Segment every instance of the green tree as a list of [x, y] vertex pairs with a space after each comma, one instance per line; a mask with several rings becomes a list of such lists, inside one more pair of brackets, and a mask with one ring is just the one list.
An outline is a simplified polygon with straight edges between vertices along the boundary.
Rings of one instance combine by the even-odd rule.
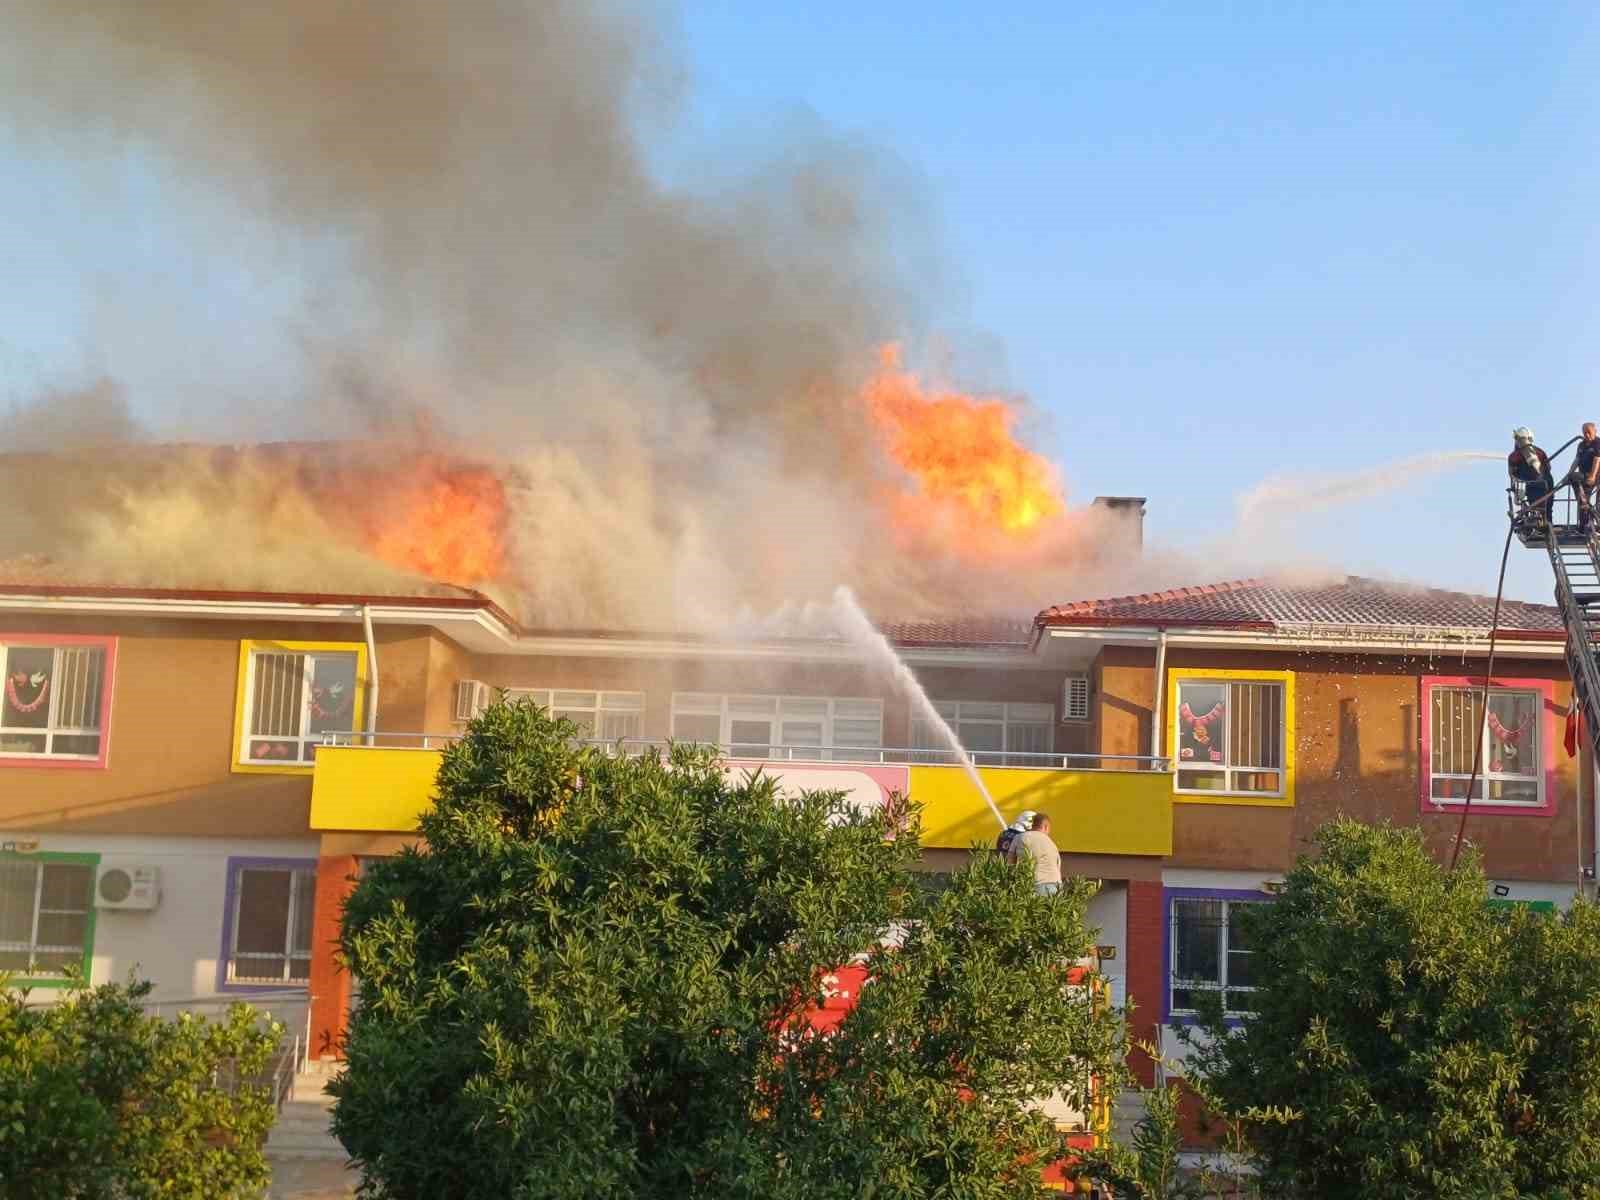
[[149, 982], [72, 989], [55, 1006], [27, 1007], [25, 993], [5, 991], [0, 997], [0, 1198], [7, 1200], [201, 1200], [254, 1193], [268, 1176], [262, 1145], [275, 1116], [266, 1085], [217, 1086], [217, 1075], [248, 1081], [262, 1075], [281, 1040], [281, 1027], [262, 1028], [256, 1015], [241, 1003], [217, 1023], [185, 1015], [174, 1023], [145, 1015], [139, 1003], [151, 991]]
[[[1083, 915], [1092, 888], [1075, 884], [1054, 902], [1034, 896], [1026, 873], [991, 861], [959, 873], [940, 891], [917, 886], [915, 810], [906, 829], [826, 793], [784, 798], [766, 775], [730, 779], [711, 753], [684, 747], [630, 758], [573, 745], [574, 727], [526, 704], [492, 706], [443, 757], [435, 806], [421, 818], [422, 846], [373, 867], [350, 898], [343, 919], [342, 952], [362, 983], [337, 1082], [334, 1129], [364, 1173], [366, 1194], [385, 1198], [681, 1196], [1026, 1196], [1040, 1193], [1039, 1166], [1060, 1155], [1060, 1135], [1026, 1103], [1030, 1096], [1083, 1088], [1091, 1068], [1114, 1074], [1120, 1061], [1120, 1022], [1067, 980], [1065, 965], [1089, 950]], [[802, 1018], [831, 968], [867, 957], [872, 980], [834, 1037], [807, 1036]], [[898, 949], [879, 945], [890, 929], [903, 934]]]
[[1338, 821], [1319, 831], [1317, 856], [1302, 858], [1287, 875], [1277, 900], [1243, 915], [1256, 956], [1256, 1014], [1237, 1028], [1227, 1028], [1213, 1011], [1196, 1061], [1199, 1074], [1222, 1107], [1244, 1117], [1267, 1195], [1306, 1197], [1600, 1197], [1600, 1028], [1600, 913], [1584, 902], [1562, 917], [1491, 908], [1476, 855], [1448, 873], [1430, 856], [1419, 832]]

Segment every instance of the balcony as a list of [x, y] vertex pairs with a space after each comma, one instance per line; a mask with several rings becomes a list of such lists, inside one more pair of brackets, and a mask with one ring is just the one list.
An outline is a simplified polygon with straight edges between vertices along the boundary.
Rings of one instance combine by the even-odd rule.
[[[1167, 856], [1172, 850], [1172, 786], [1167, 760], [1134, 756], [995, 753], [977, 755], [976, 773], [1007, 820], [1026, 808], [1047, 813], [1052, 819], [1052, 836], [1063, 851], [1088, 854]], [[763, 769], [791, 788], [844, 791], [858, 806], [878, 806], [893, 792], [910, 796], [923, 806], [923, 844], [929, 848], [965, 850], [977, 841], [991, 845], [998, 831], [993, 815], [952, 751], [755, 745], [720, 746], [731, 772]], [[313, 774], [311, 828], [330, 831], [411, 832], [431, 799], [440, 755], [454, 735], [379, 733], [334, 735], [317, 750]], [[666, 744], [645, 738], [603, 744], [614, 753], [647, 753]]]

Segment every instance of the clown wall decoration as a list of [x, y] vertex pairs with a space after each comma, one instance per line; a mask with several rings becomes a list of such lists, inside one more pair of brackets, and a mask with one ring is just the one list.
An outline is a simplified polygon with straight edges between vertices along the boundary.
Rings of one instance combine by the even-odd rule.
[[1197, 715], [1186, 701], [1179, 709], [1180, 729], [1179, 758], [1185, 762], [1204, 762], [1221, 763], [1224, 757], [1217, 743], [1222, 734], [1225, 711], [1224, 701], [1219, 700], [1205, 713]]

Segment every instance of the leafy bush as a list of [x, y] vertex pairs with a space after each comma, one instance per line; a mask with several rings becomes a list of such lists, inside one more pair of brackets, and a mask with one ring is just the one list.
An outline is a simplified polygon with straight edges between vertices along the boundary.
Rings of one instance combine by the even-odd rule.
[[[1082, 916], [1091, 888], [1077, 884], [1054, 901], [1034, 896], [1027, 873], [992, 862], [959, 874], [938, 894], [915, 884], [916, 821], [893, 837], [883, 814], [857, 812], [834, 793], [782, 799], [768, 776], [730, 780], [712, 754], [684, 747], [630, 759], [572, 745], [574, 727], [526, 704], [492, 706], [443, 757], [436, 804], [421, 820], [425, 846], [373, 866], [345, 907], [342, 952], [362, 983], [335, 1092], [335, 1131], [364, 1172], [366, 1194], [395, 1200], [559, 1197], [1040, 1195], [1039, 1166], [1060, 1153], [1059, 1135], [1026, 1104], [1031, 1095], [1082, 1087], [1091, 1068], [1114, 1072], [1120, 1062], [1120, 1020], [1064, 984], [1062, 967], [1090, 947]], [[872, 978], [835, 1037], [806, 1036], [802, 1018], [832, 968], [869, 954]], [[880, 936], [896, 924], [906, 932], [900, 949], [880, 949]]]
[[[1319, 832], [1320, 855], [1301, 859], [1285, 878], [1277, 903], [1252, 908], [1243, 917], [1256, 958], [1257, 1015], [1231, 1030], [1212, 1012], [1197, 1070], [1224, 1107], [1244, 1115], [1268, 1196], [1600, 1197], [1600, 983], [1600, 910], [1582, 901], [1560, 917], [1489, 907], [1485, 879], [1475, 856], [1451, 874], [1434, 862], [1418, 832], [1340, 821]], [[1297, 1110], [1294, 1120], [1250, 1119], [1273, 1110]]]
[[262, 1074], [278, 1043], [282, 1028], [262, 1029], [246, 1005], [235, 1005], [223, 1021], [212, 1023], [187, 1015], [173, 1023], [146, 1016], [140, 1006], [150, 983], [74, 988], [55, 1006], [25, 1007], [26, 993], [6, 991], [0, 999], [0, 1196], [7, 1200], [79, 1200], [163, 1198], [201, 1200], [245, 1194], [264, 1185], [268, 1173], [261, 1147], [275, 1115], [265, 1087], [243, 1086], [233, 1094], [212, 1084], [218, 1070], [246, 1079]]

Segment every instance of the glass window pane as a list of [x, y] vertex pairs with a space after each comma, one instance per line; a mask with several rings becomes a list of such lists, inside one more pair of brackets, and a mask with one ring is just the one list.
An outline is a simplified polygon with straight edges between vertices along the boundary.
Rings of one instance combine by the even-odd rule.
[[94, 870], [91, 866], [76, 864], [48, 863], [43, 865], [43, 880], [39, 907], [48, 910], [87, 912], [91, 902]]
[[558, 690], [553, 693], [552, 706], [558, 709], [578, 708], [585, 709], [593, 709], [597, 707], [598, 698], [597, 693], [590, 691], [568, 691]]
[[1281, 766], [1280, 686], [1272, 683], [1241, 683], [1232, 685], [1230, 700], [1231, 708], [1229, 762], [1237, 766], [1276, 768]]
[[294, 954], [309, 956], [312, 946], [314, 915], [315, 872], [303, 870], [294, 872], [295, 900], [295, 921], [290, 943], [290, 949]]
[[1538, 769], [1539, 736], [1538, 713], [1541, 699], [1536, 693], [1492, 691], [1490, 695], [1486, 734], [1488, 761], [1482, 766], [1488, 773], [1528, 777], [1536, 776]]
[[1033, 754], [1049, 754], [1053, 748], [1051, 736], [1052, 726], [1040, 724], [1009, 724], [1006, 728], [1006, 750], [1014, 753]]
[[69, 968], [83, 966], [83, 955], [81, 950], [39, 950], [33, 954], [33, 967], [31, 973], [36, 976], [51, 976], [63, 973]]
[[1225, 685], [1182, 680], [1178, 687], [1177, 738], [1179, 763], [1223, 763], [1223, 739], [1226, 717]]
[[941, 750], [945, 748], [945, 744], [943, 740], [935, 730], [932, 724], [921, 720], [914, 720], [911, 727], [912, 741], [912, 748], [922, 750]]
[[698, 693], [675, 693], [673, 697], [673, 709], [675, 713], [707, 713], [721, 715], [721, 695]]
[[616, 713], [606, 712], [601, 715], [600, 737], [610, 742], [622, 738], [639, 738], [642, 733], [642, 714], [637, 712], [624, 712]]
[[587, 739], [594, 737], [594, 729], [595, 715], [593, 711], [586, 711], [564, 710], [557, 708], [552, 711], [552, 716], [570, 721], [578, 728], [578, 738]]
[[56, 728], [98, 730], [100, 726], [102, 685], [105, 656], [103, 647], [60, 647], [56, 652], [56, 712], [54, 724]]
[[85, 942], [88, 918], [86, 913], [41, 913], [39, 919], [37, 944], [41, 947], [77, 949], [80, 955]]
[[970, 723], [963, 720], [956, 731], [963, 746], [970, 751], [999, 751], [1004, 749], [1004, 726], [998, 724]]
[[1257, 1008], [1257, 995], [1254, 991], [1229, 988], [1225, 994], [1225, 1006], [1227, 1011], [1235, 1013], [1248, 1013], [1255, 1012]]
[[290, 982], [309, 982], [310, 970], [310, 956], [295, 956], [290, 961], [290, 972], [288, 978]]
[[1495, 803], [1526, 804], [1537, 804], [1539, 800], [1537, 780], [1493, 779], [1485, 783], [1481, 780], [1475, 790], [1481, 795], [1487, 785], [1488, 800]]
[[0, 753], [23, 754], [44, 754], [47, 749], [47, 737], [44, 733], [34, 734], [8, 734], [0, 734]]
[[231, 963], [231, 978], [241, 981], [280, 981], [285, 979], [285, 957], [281, 954], [276, 955], [237, 955]]
[[238, 914], [235, 935], [235, 950], [246, 953], [283, 953], [288, 926], [292, 872], [280, 869], [242, 869], [239, 874]]
[[840, 699], [834, 701], [834, 710], [836, 719], [860, 720], [881, 722], [882, 714], [882, 701], [867, 699]]
[[836, 718], [833, 727], [833, 744], [842, 747], [879, 749], [882, 741], [881, 718], [875, 717], [870, 719]]
[[1279, 790], [1279, 774], [1275, 771], [1261, 771], [1245, 772], [1235, 771], [1232, 775], [1233, 782], [1231, 790], [1238, 792], [1269, 794], [1276, 794]]
[[1222, 902], [1214, 900], [1175, 900], [1173, 906], [1174, 978], [1190, 981], [1202, 981], [1220, 984], [1220, 955], [1223, 914]]
[[960, 701], [958, 715], [961, 720], [1003, 720], [1005, 715], [1005, 704], [1000, 702]]
[[[250, 731], [252, 735], [271, 738], [299, 736], [303, 702], [304, 675], [306, 655], [295, 653], [257, 652], [252, 657], [251, 715]], [[252, 745], [252, 757], [281, 757], [275, 753], [257, 753]]]
[[55, 677], [55, 654], [52, 648], [11, 646], [7, 648], [3, 700], [0, 704], [0, 723], [9, 728], [43, 728], [47, 726], [51, 707], [51, 691], [60, 683]]
[[763, 720], [731, 720], [730, 725], [730, 742], [732, 746], [732, 753], [745, 757], [761, 757], [770, 754], [771, 722]]
[[24, 947], [10, 947], [0, 944], [0, 972], [11, 974], [24, 975], [29, 974], [31, 961], [31, 953], [29, 949]]
[[51, 744], [50, 752], [54, 755], [94, 758], [98, 756], [100, 747], [100, 736], [96, 734], [56, 734]]
[[331, 731], [348, 731], [355, 728], [356, 716], [354, 708], [357, 665], [357, 657], [353, 654], [317, 655], [313, 660], [308, 731], [314, 734]]
[[781, 745], [789, 747], [819, 747], [823, 745], [823, 725], [821, 721], [796, 721], [787, 719], [782, 722], [780, 734]]
[[730, 716], [736, 716], [756, 718], [774, 715], [777, 711], [777, 698], [770, 696], [737, 695], [728, 697], [727, 705]]
[[1006, 718], [1008, 722], [1020, 723], [1051, 724], [1054, 719], [1054, 706], [1046, 703], [1027, 703], [1011, 702], [1006, 705]]
[[609, 711], [630, 712], [642, 712], [644, 705], [644, 697], [642, 693], [609, 692], [601, 694], [600, 703], [602, 708]]
[[721, 716], [677, 713], [673, 721], [673, 736], [675, 740], [698, 743], [715, 744], [720, 741], [721, 725]]
[[1178, 772], [1178, 786], [1185, 790], [1226, 791], [1226, 772], [1210, 770], [1186, 770], [1181, 768]]
[[779, 712], [786, 721], [792, 718], [802, 720], [813, 719], [820, 722], [827, 718], [830, 703], [824, 698], [792, 697], [782, 697], [779, 702]]
[[38, 865], [29, 862], [0, 861], [0, 943], [29, 943], [32, 936]]
[[1177, 1010], [1193, 1010], [1197, 1008], [1196, 997], [1205, 993], [1205, 989], [1197, 989], [1185, 987], [1174, 986], [1172, 990], [1172, 1007]]

